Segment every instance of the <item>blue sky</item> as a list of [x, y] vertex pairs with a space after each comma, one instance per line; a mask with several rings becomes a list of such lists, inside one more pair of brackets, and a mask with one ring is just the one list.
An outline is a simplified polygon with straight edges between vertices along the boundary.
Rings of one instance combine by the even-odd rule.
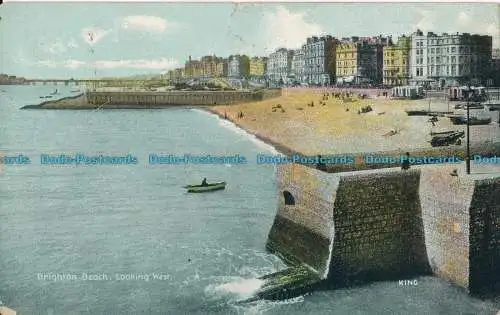
[[328, 34], [338, 37], [410, 34], [418, 28], [424, 31], [445, 32], [464, 32], [486, 34], [494, 37], [494, 47], [500, 47], [499, 22], [499, 6], [495, 4], [367, 3], [299, 3], [277, 4], [255, 3], [238, 4], [224, 3], [136, 3], [132, 2], [114, 3], [66, 3], [62, 2], [42, 3], [9, 2], [0, 6], [0, 38], [1, 44], [0, 73], [30, 77], [94, 77], [94, 70], [97, 76], [121, 76], [139, 74], [156, 74], [183, 64], [190, 54], [195, 59], [207, 54], [214, 54], [225, 57], [234, 53], [245, 53], [251, 55], [266, 55], [278, 47], [298, 48], [308, 36]]

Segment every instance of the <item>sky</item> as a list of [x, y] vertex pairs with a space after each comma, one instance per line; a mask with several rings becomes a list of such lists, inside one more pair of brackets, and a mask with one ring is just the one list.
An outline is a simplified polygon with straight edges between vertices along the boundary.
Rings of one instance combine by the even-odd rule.
[[409, 35], [416, 30], [453, 33], [464, 32], [493, 36], [493, 48], [500, 48], [500, 5], [487, 3], [317, 3], [206, 3], [74, 2], [55, 2], [45, 3], [7, 2], [0, 6], [0, 72], [30, 78], [87, 78], [107, 76], [124, 76], [140, 74], [158, 74], [183, 65], [189, 56], [198, 60], [201, 56], [214, 54], [224, 57], [238, 53], [253, 56], [264, 56], [281, 47], [292, 49], [300, 47], [309, 36], [327, 34], [337, 37], [389, 35], [396, 37], [403, 34]]

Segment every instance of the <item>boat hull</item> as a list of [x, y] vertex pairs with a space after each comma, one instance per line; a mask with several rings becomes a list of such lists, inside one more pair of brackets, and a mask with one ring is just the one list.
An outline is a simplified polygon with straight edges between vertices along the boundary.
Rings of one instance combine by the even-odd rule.
[[213, 191], [224, 190], [226, 185], [226, 182], [218, 182], [220, 183], [216, 183], [203, 186], [201, 185], [192, 185], [186, 186], [188, 194], [189, 193], [198, 193], [209, 192]]

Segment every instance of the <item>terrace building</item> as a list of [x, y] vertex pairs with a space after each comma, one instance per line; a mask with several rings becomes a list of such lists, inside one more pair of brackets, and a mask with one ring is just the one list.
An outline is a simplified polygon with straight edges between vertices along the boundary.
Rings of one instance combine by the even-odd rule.
[[249, 73], [250, 77], [263, 77], [266, 71], [267, 58], [265, 57], [252, 57], [249, 61]]
[[293, 56], [293, 51], [284, 48], [280, 48], [274, 52], [269, 55], [267, 62], [267, 77], [270, 82], [276, 84], [283, 83], [287, 82], [291, 71], [291, 67]]
[[356, 83], [354, 84], [365, 83], [380, 84], [383, 80], [383, 47], [388, 45], [390, 41], [387, 37], [377, 36], [379, 37], [354, 37], [342, 39], [337, 47], [336, 54], [336, 69], [337, 83]]
[[293, 77], [294, 81], [298, 83], [305, 83], [307, 80], [306, 74], [305, 59], [305, 53], [306, 47], [304, 44], [302, 47], [294, 51], [292, 59], [291, 68], [291, 72], [290, 76]]
[[440, 35], [430, 32], [425, 35], [420, 31], [418, 31], [412, 35], [412, 46], [410, 62], [413, 79], [413, 83], [428, 83], [437, 87], [456, 85], [470, 84], [474, 85], [485, 84], [490, 74], [490, 70], [492, 55], [492, 36], [464, 34], [450, 34], [444, 33]]
[[403, 35], [404, 36], [399, 37], [396, 46], [391, 41], [388, 46], [383, 47], [383, 84], [395, 86], [402, 85], [406, 85], [409, 83], [410, 75], [410, 60], [411, 38]]
[[335, 82], [336, 66], [336, 49], [338, 41], [330, 35], [317, 38], [319, 37], [314, 36], [307, 39], [304, 49], [305, 69], [304, 75], [307, 83], [317, 85], [328, 85]]
[[224, 74], [223, 69], [224, 71], [224, 59], [220, 57], [216, 57], [215, 55], [213, 56], [205, 56], [201, 58], [202, 70], [202, 76], [205, 77], [222, 77]]

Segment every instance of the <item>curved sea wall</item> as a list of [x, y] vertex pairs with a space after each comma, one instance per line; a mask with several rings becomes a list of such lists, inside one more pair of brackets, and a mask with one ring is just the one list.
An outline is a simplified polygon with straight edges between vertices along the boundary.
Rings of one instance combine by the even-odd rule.
[[400, 172], [396, 170], [366, 171], [331, 174], [301, 165], [278, 165], [278, 185], [280, 196], [277, 214], [269, 235], [267, 246], [269, 250], [278, 254], [291, 263], [304, 263], [321, 274], [324, 279], [333, 278], [340, 280], [355, 280], [358, 276], [367, 275], [375, 277], [379, 274], [387, 275], [389, 272], [398, 271], [398, 275], [405, 273], [408, 268], [427, 271], [425, 251], [423, 237], [423, 228], [415, 218], [421, 217], [421, 212], [418, 195], [419, 171]]
[[431, 273], [464, 288], [473, 294], [498, 291], [500, 282], [500, 177], [471, 179], [467, 177], [449, 176], [453, 165], [412, 167], [408, 172], [397, 168], [338, 173], [327, 173], [302, 165], [290, 164], [277, 166], [278, 191], [280, 195], [276, 218], [268, 236], [267, 248], [293, 266], [306, 265], [327, 283], [337, 286], [375, 280], [405, 279]]
[[89, 104], [96, 105], [106, 104], [107, 105], [133, 105], [152, 106], [175, 105], [222, 105], [264, 100], [269, 98], [281, 96], [281, 89], [275, 89], [273, 90], [264, 90], [256, 92], [248, 91], [178, 91], [156, 92], [88, 92], [87, 96]]
[[23, 109], [93, 109], [97, 108], [116, 109], [124, 108], [129, 109], [138, 109], [161, 108], [173, 106], [198, 106], [221, 105], [228, 105], [254, 101], [258, 101], [281, 96], [281, 89], [269, 89], [271, 90], [249, 91], [177, 91], [155, 92], [148, 91], [138, 92], [134, 91], [124, 92], [109, 91], [89, 92], [75, 96], [54, 100], [44, 102], [38, 105], [28, 105], [23, 107]]

